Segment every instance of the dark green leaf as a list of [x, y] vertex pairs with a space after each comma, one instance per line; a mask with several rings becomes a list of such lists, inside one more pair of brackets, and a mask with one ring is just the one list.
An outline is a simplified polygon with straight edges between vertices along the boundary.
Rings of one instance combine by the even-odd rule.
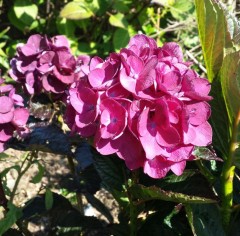
[[18, 29], [21, 31], [24, 31], [29, 30], [29, 27], [24, 24], [23, 22], [19, 21], [19, 20], [16, 16], [14, 11], [12, 7], [8, 12], [8, 17], [12, 25], [13, 25]]
[[[233, 218], [232, 216], [231, 226], [229, 232], [229, 234], [227, 235], [234, 236], [240, 236], [240, 232], [239, 228], [240, 222], [240, 217], [239, 210], [234, 212], [233, 213]], [[238, 206], [239, 208], [239, 205]]]
[[221, 215], [217, 205], [213, 204], [185, 204], [188, 220], [192, 229], [193, 234], [197, 236], [208, 236], [213, 235], [223, 236], [227, 235], [225, 234], [223, 229], [220, 215]]
[[[53, 200], [52, 208], [48, 210], [46, 209], [45, 204], [46, 194], [38, 196], [26, 203], [23, 212], [24, 214], [22, 220], [26, 220], [29, 222], [40, 222], [49, 228], [48, 234], [53, 235], [67, 235], [71, 236], [74, 235], [78, 235], [81, 233], [87, 233], [83, 235], [88, 235], [88, 233], [95, 231], [100, 233], [100, 235], [106, 235], [103, 229], [101, 221], [94, 217], [86, 217], [82, 215], [79, 211], [73, 208], [69, 200], [64, 197], [53, 192], [52, 194]], [[44, 223], [44, 221], [47, 217], [48, 221]]]
[[63, 132], [58, 126], [54, 125], [48, 125], [50, 126], [40, 127], [36, 127], [32, 132], [25, 140], [22, 144], [23, 145], [27, 148], [31, 150], [38, 150], [52, 152], [62, 154], [69, 154], [71, 153], [71, 149], [68, 136], [65, 134]]
[[114, 197], [115, 199], [119, 204], [120, 205], [124, 207], [128, 204], [128, 200], [125, 189], [124, 190], [125, 182], [125, 178], [127, 177], [126, 168], [122, 160], [119, 160], [119, 158], [115, 156], [102, 156], [98, 154], [95, 151], [94, 158], [94, 165], [102, 181], [102, 186], [108, 190]]
[[38, 167], [38, 173], [32, 178], [31, 182], [35, 184], [40, 182], [41, 181], [44, 174], [45, 169], [44, 168], [39, 162], [36, 163]]
[[52, 192], [52, 196], [53, 200], [52, 208], [48, 211], [46, 208], [46, 194], [42, 194], [35, 197], [26, 202], [24, 207], [23, 210], [23, 215], [21, 219], [22, 220], [26, 220], [31, 221], [31, 218], [37, 215], [39, 216], [43, 216], [47, 214], [47, 212], [53, 211], [58, 208], [62, 208], [64, 210], [72, 207], [71, 204], [68, 199], [67, 199], [61, 195]]
[[[187, 235], [191, 235], [191, 230], [187, 221], [186, 214], [181, 204], [178, 205], [173, 208], [174, 207], [168, 208], [166, 208], [167, 203], [162, 202], [162, 208], [158, 208], [160, 209], [155, 213], [153, 213], [147, 216], [138, 232], [139, 236], [147, 235], [156, 236], [160, 235], [163, 236]], [[168, 211], [165, 210], [168, 209]]]
[[221, 161], [223, 160], [219, 158], [214, 151], [215, 150], [211, 150], [207, 147], [195, 147], [195, 148], [192, 154], [198, 159], [207, 160], [212, 160]]
[[9, 210], [6, 215], [1, 221], [0, 219], [0, 235], [1, 235], [5, 232], [21, 217], [22, 213], [21, 209], [19, 208], [18, 208], [10, 202], [8, 204], [8, 208]]
[[127, 45], [130, 39], [130, 37], [128, 31], [124, 29], [117, 29], [114, 33], [113, 38], [113, 42], [114, 48], [115, 50], [119, 50]]
[[16, 229], [11, 228], [5, 232], [2, 236], [23, 236], [23, 235], [21, 231]]
[[113, 8], [117, 10], [116, 11], [120, 12], [125, 13], [129, 12], [129, 8], [123, 1], [119, 0], [118, 0], [114, 2]]
[[157, 212], [159, 213], [149, 215], [144, 224], [139, 230], [138, 235], [141, 236], [149, 235], [154, 236], [160, 236], [158, 235], [165, 236], [175, 236], [176, 234], [176, 232], [167, 225], [162, 222], [161, 221], [161, 213]]
[[230, 131], [229, 120], [226, 107], [222, 93], [222, 89], [221, 86], [220, 81], [221, 80], [217, 79], [213, 81], [211, 91], [211, 95], [214, 99], [210, 102], [211, 108], [212, 110], [210, 120], [213, 130], [213, 145], [216, 150], [221, 153], [221, 157], [225, 158], [228, 156], [230, 137]]
[[92, 195], [88, 193], [84, 193], [85, 196], [88, 202], [95, 208], [103, 215], [108, 219], [109, 223], [113, 223], [113, 218], [110, 212], [109, 213], [109, 209], [98, 199], [93, 195]]
[[19, 165], [16, 165], [6, 168], [0, 173], [1, 177], [6, 176], [6, 175], [9, 171], [13, 169], [17, 171], [18, 173], [19, 174], [21, 170], [20, 166]]
[[94, 194], [100, 189], [101, 185], [101, 179], [98, 173], [92, 164], [80, 172], [79, 171], [79, 175], [80, 189], [84, 192], [86, 191], [92, 194]]
[[147, 187], [140, 185], [135, 184], [128, 189], [131, 193], [136, 203], [139, 203], [152, 200], [160, 200], [176, 202], [181, 203], [210, 203], [217, 202], [215, 201], [217, 200], [208, 198], [191, 195], [184, 194], [176, 192], [170, 191], [166, 191], [162, 189], [155, 186]]
[[121, 223], [117, 224], [113, 224], [109, 226], [109, 230], [111, 234], [109, 235], [120, 236], [129, 236], [130, 230], [130, 228], [128, 224], [124, 224], [124, 225]]
[[110, 191], [115, 189], [121, 191], [125, 182], [124, 179], [124, 167], [121, 161], [115, 156], [101, 156], [95, 152], [94, 157], [94, 165], [100, 176], [102, 180], [102, 184]]
[[156, 180], [148, 181], [142, 181], [145, 185], [150, 186], [154, 185], [165, 191], [170, 191], [187, 195], [192, 196], [192, 195], [209, 199], [216, 199], [216, 195], [213, 191], [211, 186], [205, 177], [197, 170], [185, 170], [182, 175], [178, 176], [177, 176], [173, 174], [166, 177], [157, 181]]
[[45, 198], [45, 206], [46, 210], [48, 210], [52, 208], [53, 204], [53, 193], [50, 191], [52, 190], [46, 189]]
[[64, 35], [68, 37], [69, 38], [73, 38], [75, 37], [75, 33], [76, 25], [74, 22], [76, 21], [69, 20], [65, 18], [58, 18], [56, 22], [58, 30], [59, 33]]
[[75, 152], [74, 155], [77, 162], [78, 163], [77, 168], [79, 171], [84, 170], [84, 169], [92, 164], [93, 164], [93, 155], [91, 151], [91, 147], [86, 141], [82, 141], [77, 147]]

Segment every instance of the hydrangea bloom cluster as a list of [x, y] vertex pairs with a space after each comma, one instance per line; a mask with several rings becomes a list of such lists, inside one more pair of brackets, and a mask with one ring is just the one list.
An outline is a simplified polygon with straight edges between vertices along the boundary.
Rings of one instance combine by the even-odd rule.
[[211, 112], [208, 101], [212, 99], [209, 95], [210, 85], [206, 79], [200, 77], [195, 71], [190, 68], [190, 63], [184, 62], [182, 51], [178, 44], [171, 42], [165, 44], [161, 47], [157, 47], [156, 42], [152, 39], [144, 35], [135, 35], [130, 41], [127, 47], [122, 49], [119, 53], [111, 53], [106, 60], [94, 56], [89, 63], [89, 69], [80, 81], [73, 83], [69, 91], [68, 103], [66, 115], [66, 122], [73, 131], [77, 132], [84, 137], [94, 136], [94, 145], [101, 154], [106, 155], [115, 153], [124, 160], [129, 169], [133, 170], [142, 167], [145, 173], [154, 178], [162, 178], [171, 170], [177, 175], [181, 175], [186, 165], [186, 161], [194, 159], [192, 153], [195, 146], [206, 146], [212, 142], [212, 129], [207, 121]]
[[23, 99], [21, 96], [15, 93], [15, 90], [12, 85], [4, 85], [4, 80], [0, 78], [0, 152], [3, 152], [5, 149], [5, 145], [8, 140], [13, 136], [15, 130], [20, 135], [22, 135], [27, 132], [27, 130], [25, 126], [27, 122], [29, 116], [29, 112], [25, 107], [24, 109]]
[[37, 34], [29, 37], [29, 38], [26, 44], [18, 45], [16, 57], [11, 60], [11, 69], [9, 73], [13, 79], [24, 84], [29, 94], [40, 93], [42, 90], [56, 94], [63, 94], [68, 86], [72, 83], [77, 80], [80, 75], [79, 68], [83, 62], [81, 57], [76, 59], [71, 53], [68, 41], [65, 36], [55, 36], [50, 39], [44, 36]]

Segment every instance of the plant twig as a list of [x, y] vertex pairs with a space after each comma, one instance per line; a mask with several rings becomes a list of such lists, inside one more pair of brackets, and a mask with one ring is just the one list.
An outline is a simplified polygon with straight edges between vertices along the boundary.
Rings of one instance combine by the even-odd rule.
[[201, 70], [206, 74], [207, 72], [206, 68], [204, 67], [203, 66], [193, 55], [190, 51], [186, 50], [186, 53], [188, 57], [192, 60], [193, 60], [194, 63], [198, 65]]

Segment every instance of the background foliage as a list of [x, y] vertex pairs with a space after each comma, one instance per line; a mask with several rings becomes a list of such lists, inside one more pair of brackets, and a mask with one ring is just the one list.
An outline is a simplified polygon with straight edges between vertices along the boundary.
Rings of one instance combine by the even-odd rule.
[[[1, 205], [5, 208], [5, 217], [0, 222], [0, 235], [29, 235], [26, 225], [30, 222], [47, 215], [50, 219], [51, 229], [50, 235], [118, 235], [232, 235], [240, 235], [238, 227], [240, 220], [239, 210], [240, 198], [239, 193], [240, 185], [239, 170], [235, 169], [240, 167], [239, 146], [239, 109], [240, 85], [239, 46], [240, 34], [239, 23], [230, 11], [237, 12], [239, 7], [235, 1], [227, 1], [225, 7], [219, 1], [205, 0], [140, 0], [78, 0], [72, 1], [38, 0], [1, 0], [0, 5], [0, 66], [3, 75], [10, 83], [14, 83], [8, 78], [9, 60], [15, 55], [17, 43], [25, 43], [29, 36], [36, 33], [52, 36], [62, 34], [67, 36], [71, 43], [72, 52], [76, 55], [85, 54], [104, 57], [110, 53], [126, 46], [130, 38], [137, 33], [143, 33], [156, 39], [159, 46], [168, 41], [176, 41], [183, 47], [185, 58], [195, 63], [194, 67], [202, 76], [207, 76], [212, 85], [212, 115], [211, 122], [214, 131], [213, 146], [206, 149], [196, 149], [195, 153], [199, 160], [188, 164], [187, 168], [181, 177], [169, 174], [165, 179], [154, 180], [144, 175], [141, 171], [132, 173], [127, 169], [122, 161], [112, 156], [101, 156], [79, 137], [70, 137], [62, 122], [61, 112], [63, 108], [51, 102], [46, 96], [38, 97], [32, 100], [30, 124], [32, 128], [32, 134], [23, 142], [13, 139], [8, 146], [27, 151], [20, 164], [4, 170], [0, 173], [3, 185], [4, 193], [0, 192]], [[73, 207], [71, 202], [63, 196], [52, 193], [49, 189], [25, 204], [22, 208], [12, 203], [17, 190], [17, 182], [12, 191], [7, 188], [6, 175], [12, 168], [18, 172], [18, 182], [29, 167], [35, 163], [38, 167], [38, 173], [32, 180], [34, 184], [40, 182], [44, 173], [44, 168], [38, 158], [38, 151], [65, 154], [70, 164], [76, 189], [71, 190], [78, 197], [85, 196], [90, 204], [103, 214], [109, 222], [103, 222], [96, 218], [84, 216], [82, 211]], [[111, 212], [93, 195], [102, 186], [112, 194], [120, 206], [119, 223], [113, 223]], [[6, 161], [6, 154], [1, 154], [1, 161]], [[10, 229], [16, 222], [18, 229]]]

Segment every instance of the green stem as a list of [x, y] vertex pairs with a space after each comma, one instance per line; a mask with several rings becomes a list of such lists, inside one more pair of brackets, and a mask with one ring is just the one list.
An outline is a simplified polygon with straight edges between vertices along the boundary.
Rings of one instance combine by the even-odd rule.
[[[74, 193], [76, 194], [78, 209], [82, 215], [84, 214], [83, 199], [82, 193], [78, 192]], [[71, 155], [67, 155], [68, 162], [70, 170], [73, 175], [77, 175], [75, 168], [75, 165], [73, 160], [73, 156]]]
[[[130, 236], [136, 236], [137, 234], [137, 221], [138, 213], [137, 206], [134, 204], [131, 193], [128, 190], [127, 194], [128, 194], [130, 210]], [[136, 170], [132, 172], [132, 181], [130, 185], [138, 184], [139, 180], [139, 170]], [[129, 187], [129, 184], [128, 185]]]
[[225, 160], [222, 172], [222, 217], [223, 225], [226, 231], [227, 231], [229, 227], [232, 210], [233, 202], [233, 182], [235, 171], [235, 166], [233, 162], [234, 160], [234, 154], [236, 149], [236, 145], [238, 132], [238, 128], [240, 120], [240, 111], [239, 111], [236, 119], [233, 126], [232, 132], [232, 136], [230, 146], [229, 155], [227, 159]]
[[[12, 202], [13, 202], [13, 200], [16, 194], [17, 189], [21, 179], [23, 176], [25, 174], [32, 164], [32, 160], [34, 156], [33, 153], [27, 153], [24, 159], [24, 160], [21, 165], [20, 170], [20, 171], [17, 178], [12, 191], [11, 194], [9, 201]], [[28, 161], [27, 165], [24, 167], [25, 164], [27, 160]], [[30, 157], [28, 160], [29, 155]]]
[[130, 199], [130, 236], [136, 236], [137, 234], [137, 211], [136, 207]]
[[223, 169], [222, 178], [222, 219], [225, 230], [227, 230], [230, 222], [232, 205], [233, 201], [233, 181], [235, 166], [234, 166], [227, 164], [226, 164]]

